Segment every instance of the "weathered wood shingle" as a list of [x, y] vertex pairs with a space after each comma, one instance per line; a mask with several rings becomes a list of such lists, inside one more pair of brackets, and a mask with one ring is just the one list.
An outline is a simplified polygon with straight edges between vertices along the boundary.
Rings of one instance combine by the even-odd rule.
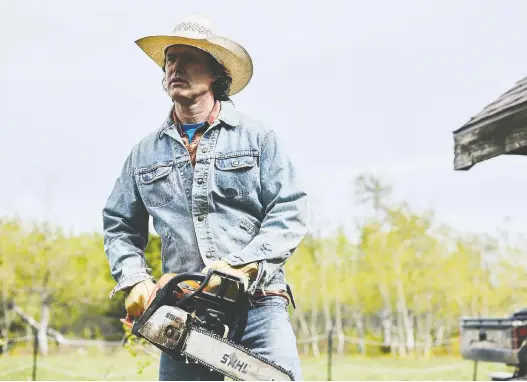
[[527, 77], [517, 82], [515, 86], [492, 103], [487, 106], [479, 113], [473, 117], [464, 125], [454, 132], [454, 143], [455, 147], [454, 170], [467, 170], [479, 162], [504, 154], [514, 154], [527, 155]]

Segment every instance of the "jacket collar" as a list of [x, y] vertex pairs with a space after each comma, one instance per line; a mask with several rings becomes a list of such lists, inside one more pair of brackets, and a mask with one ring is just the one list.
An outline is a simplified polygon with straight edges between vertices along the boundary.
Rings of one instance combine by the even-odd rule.
[[220, 112], [217, 118], [229, 126], [236, 127], [240, 125], [239, 116], [234, 104], [231, 100], [226, 101], [221, 101], [221, 107]]
[[[212, 125], [216, 125], [218, 120], [222, 122], [229, 126], [235, 127], [239, 126], [240, 122], [239, 118], [238, 113], [232, 101], [228, 100], [229, 101], [220, 101], [220, 110], [218, 115], [215, 121], [208, 122]], [[163, 135], [166, 134], [173, 137], [177, 139], [172, 132], [172, 131], [179, 136], [179, 134], [176, 128], [173, 117], [174, 106], [171, 106], [170, 110], [167, 117], [162, 125], [158, 135], [158, 139], [162, 139]]]

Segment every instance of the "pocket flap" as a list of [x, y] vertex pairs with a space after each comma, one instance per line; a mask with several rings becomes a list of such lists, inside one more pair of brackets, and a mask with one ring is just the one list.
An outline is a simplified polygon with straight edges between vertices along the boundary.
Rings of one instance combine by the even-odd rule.
[[250, 168], [256, 165], [257, 157], [252, 155], [244, 155], [240, 156], [221, 158], [216, 158], [216, 167], [221, 170], [232, 170], [244, 168]]
[[156, 181], [169, 175], [173, 165], [157, 165], [159, 166], [152, 167], [145, 169], [139, 169], [139, 179], [142, 184], [149, 184]]

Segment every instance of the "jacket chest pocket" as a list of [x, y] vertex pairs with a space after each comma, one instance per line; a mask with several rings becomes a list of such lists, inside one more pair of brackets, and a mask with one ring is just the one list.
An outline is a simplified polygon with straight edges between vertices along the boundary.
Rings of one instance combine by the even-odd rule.
[[175, 195], [174, 183], [172, 178], [173, 176], [173, 162], [168, 162], [164, 163], [161, 163], [151, 166], [138, 169], [136, 173], [136, 179], [143, 202], [147, 207], [157, 207], [165, 205], [174, 199]]
[[255, 191], [259, 182], [259, 173], [258, 158], [259, 156], [257, 151], [245, 151], [218, 155], [215, 160], [215, 182], [220, 194], [229, 199], [246, 196]]

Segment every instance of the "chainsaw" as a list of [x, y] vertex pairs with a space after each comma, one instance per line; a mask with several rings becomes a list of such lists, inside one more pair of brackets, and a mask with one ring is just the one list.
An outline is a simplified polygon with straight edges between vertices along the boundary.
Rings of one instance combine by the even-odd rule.
[[[249, 299], [242, 280], [234, 276], [212, 269], [207, 273], [185, 273], [174, 276], [160, 289], [143, 314], [134, 320], [132, 327], [132, 333], [139, 338], [143, 338], [174, 359], [184, 357], [187, 362], [195, 362], [234, 380], [294, 380], [291, 372], [240, 345], [241, 340], [247, 321]], [[213, 276], [221, 280], [218, 288], [213, 292], [207, 291], [206, 287]]]

